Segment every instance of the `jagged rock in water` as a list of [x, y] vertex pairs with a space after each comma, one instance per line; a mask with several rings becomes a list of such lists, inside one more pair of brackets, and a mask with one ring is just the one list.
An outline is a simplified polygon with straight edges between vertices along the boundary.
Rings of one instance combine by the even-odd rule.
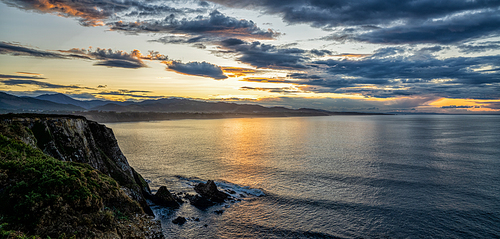
[[179, 207], [179, 205], [176, 199], [168, 190], [166, 186], [161, 186], [153, 197], [153, 202], [159, 205], [170, 207], [174, 207], [175, 208]]
[[179, 215], [176, 219], [172, 220], [172, 223], [180, 225], [182, 225], [187, 221], [186, 218], [180, 216]]
[[202, 197], [198, 195], [187, 195], [186, 197], [190, 202], [190, 204], [201, 209], [202, 209], [215, 205], [215, 203], [211, 201], [204, 197]]
[[214, 211], [214, 213], [220, 215], [224, 213], [224, 210], [218, 210]]
[[218, 190], [216, 185], [215, 185], [214, 181], [210, 180], [208, 180], [206, 184], [204, 183], [200, 183], [194, 187], [194, 190], [203, 197], [204, 197], [213, 202], [220, 203], [222, 202], [230, 196], [227, 194]]

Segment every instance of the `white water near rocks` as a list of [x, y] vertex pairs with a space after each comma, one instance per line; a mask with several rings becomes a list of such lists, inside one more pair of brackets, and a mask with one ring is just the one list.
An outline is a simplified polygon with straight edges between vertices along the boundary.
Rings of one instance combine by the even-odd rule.
[[[227, 192], [234, 191], [238, 200], [202, 210], [185, 203], [177, 210], [155, 207], [168, 238], [370, 238], [500, 238], [500, 116], [448, 115], [397, 115], [393, 116], [352, 116], [186, 120], [106, 124], [114, 131], [119, 144], [130, 164], [150, 182], [153, 190], [164, 184], [173, 192], [193, 192], [193, 186], [200, 181], [215, 180], [220, 189]], [[179, 215], [189, 219], [181, 226], [170, 222]]]

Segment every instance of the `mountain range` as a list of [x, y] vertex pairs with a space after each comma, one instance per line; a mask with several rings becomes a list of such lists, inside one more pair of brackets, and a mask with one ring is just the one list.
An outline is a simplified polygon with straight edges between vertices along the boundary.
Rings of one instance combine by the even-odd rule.
[[305, 112], [326, 114], [331, 113], [323, 110], [309, 109], [291, 109], [283, 107], [266, 107], [258, 105], [229, 103], [223, 102], [210, 102], [180, 98], [166, 98], [155, 100], [148, 100], [137, 102], [122, 102], [101, 100], [83, 101], [74, 99], [66, 95], [58, 93], [56, 94], [46, 94], [35, 97], [20, 97], [0, 92], [0, 109], [4, 112], [48, 111], [57, 111], [61, 112], [68, 111], [93, 111], [116, 112], [146, 112], [169, 113], [268, 113]]

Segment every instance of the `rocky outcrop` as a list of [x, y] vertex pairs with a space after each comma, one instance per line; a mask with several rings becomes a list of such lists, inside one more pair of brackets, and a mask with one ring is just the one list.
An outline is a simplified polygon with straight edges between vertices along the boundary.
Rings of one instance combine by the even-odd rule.
[[225, 193], [218, 190], [216, 185], [213, 180], [208, 180], [207, 183], [201, 183], [197, 184], [194, 188], [195, 191], [203, 197], [213, 202], [218, 203], [225, 202], [223, 201], [230, 197], [229, 195]]
[[151, 192], [148, 185], [140, 175], [129, 165], [127, 160], [121, 151], [114, 135], [111, 129], [94, 121], [89, 121], [83, 117], [75, 116], [71, 116], [28, 114], [7, 114], [0, 117], [0, 133], [17, 138], [29, 145], [33, 147], [38, 148], [46, 154], [63, 161], [79, 162], [87, 164], [116, 180], [121, 186], [128, 189], [126, 191], [130, 197], [138, 202], [146, 213], [153, 216], [154, 215], [147, 203], [145, 199], [151, 195]]
[[161, 186], [156, 193], [152, 198], [154, 203], [158, 205], [160, 205], [168, 207], [178, 208], [180, 206], [179, 205], [176, 198], [169, 192], [166, 186]]

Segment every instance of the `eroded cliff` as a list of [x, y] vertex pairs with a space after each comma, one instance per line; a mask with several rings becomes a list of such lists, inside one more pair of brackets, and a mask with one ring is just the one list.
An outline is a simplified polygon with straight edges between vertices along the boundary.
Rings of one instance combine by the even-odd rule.
[[[121, 218], [120, 213], [124, 214], [130, 223], [130, 227], [158, 229], [158, 225], [153, 224], [144, 227], [146, 220], [145, 214], [154, 215], [146, 201], [151, 194], [148, 184], [144, 180], [129, 164], [119, 147], [111, 129], [82, 117], [32, 114], [12, 115], [0, 115], [0, 132], [3, 136], [1, 140], [2, 144], [1, 159], [4, 167], [0, 173], [1, 179], [0, 194], [11, 200], [14, 196], [5, 196], [6, 190], [13, 190], [27, 180], [35, 179], [32, 186], [25, 187], [43, 187], [45, 181], [40, 181], [36, 177], [48, 177], [46, 171], [54, 170], [54, 177], [63, 177], [76, 178], [76, 185], [73, 190], [91, 190], [90, 196], [84, 198], [84, 204], [72, 194], [71, 189], [66, 189], [56, 194], [49, 201], [49, 206], [55, 204], [51, 200], [63, 200], [70, 207], [78, 207], [71, 209], [76, 218], [75, 212], [83, 210], [95, 212], [87, 221], [91, 224], [105, 219], [107, 211], [113, 212], [116, 220]], [[45, 170], [40, 170], [35, 166], [22, 175], [18, 173], [27, 169], [22, 165], [51, 165], [55, 163], [51, 159], [64, 163]], [[108, 219], [115, 223], [114, 234], [118, 235], [125, 230], [117, 230], [119, 222]], [[79, 228], [83, 225], [76, 225], [78, 220], [86, 220], [79, 218], [75, 224], [63, 228]], [[64, 185], [57, 187], [57, 183], [53, 190], [60, 190]], [[106, 180], [105, 176], [98, 175], [108, 175], [113, 180]], [[148, 238], [146, 231], [141, 237]], [[15, 201], [10, 204], [19, 206]], [[142, 231], [138, 228], [134, 233]], [[115, 208], [122, 208], [121, 212]], [[68, 216], [63, 213], [61, 217]], [[29, 176], [26, 180], [23, 176]]]

